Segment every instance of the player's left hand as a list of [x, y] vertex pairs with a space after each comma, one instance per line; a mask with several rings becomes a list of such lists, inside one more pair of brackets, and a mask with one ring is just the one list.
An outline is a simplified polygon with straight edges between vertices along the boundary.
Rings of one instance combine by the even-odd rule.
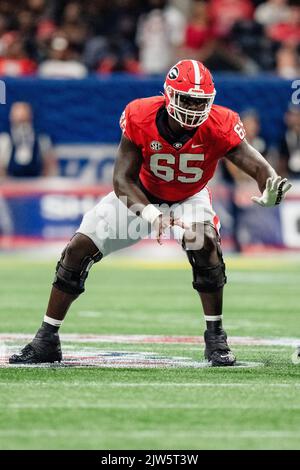
[[174, 213], [173, 215], [172, 210], [170, 214], [162, 214], [157, 217], [154, 222], [153, 225], [156, 232], [156, 236], [157, 242], [161, 245], [163, 244], [162, 240], [164, 233], [169, 227], [178, 226], [184, 229], [188, 229], [190, 228], [188, 224], [184, 223], [181, 219], [177, 218], [174, 218]]
[[260, 197], [252, 196], [252, 201], [258, 204], [263, 207], [272, 207], [279, 204], [284, 198], [286, 193], [292, 186], [292, 184], [287, 182], [287, 178], [282, 178], [279, 176], [275, 176], [273, 177], [269, 177], [266, 182], [266, 187], [264, 191]]

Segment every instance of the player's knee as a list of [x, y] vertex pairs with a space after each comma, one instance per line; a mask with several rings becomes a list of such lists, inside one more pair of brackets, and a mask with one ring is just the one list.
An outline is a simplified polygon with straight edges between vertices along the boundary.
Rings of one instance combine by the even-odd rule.
[[223, 260], [219, 236], [215, 230], [211, 225], [205, 224], [204, 227], [204, 233], [202, 247], [203, 248], [194, 250], [186, 247], [186, 251], [188, 258], [193, 270], [193, 287], [199, 292], [213, 292], [218, 290], [224, 286], [226, 282], [225, 267]]
[[209, 224], [204, 224], [204, 234], [203, 253], [203, 257], [208, 265], [214, 264], [218, 263], [221, 251], [220, 242], [220, 238], [214, 227]]
[[80, 234], [76, 234], [63, 251], [61, 257], [56, 266], [55, 278], [53, 284], [56, 288], [66, 293], [78, 296], [85, 291], [84, 285], [90, 269], [93, 264], [101, 260], [102, 255], [94, 243], [87, 237]]
[[99, 251], [93, 241], [85, 235], [78, 233], [77, 232], [67, 245], [63, 251], [61, 258], [68, 267], [71, 267], [76, 269], [79, 268], [82, 260], [86, 256], [92, 256]]
[[211, 224], [207, 223], [198, 223], [193, 225], [193, 230], [189, 233], [189, 237], [185, 237], [183, 244], [184, 249], [193, 251], [197, 252], [197, 256], [198, 262], [204, 265], [210, 264], [214, 264], [218, 262], [218, 253], [220, 242], [219, 236], [214, 228]]

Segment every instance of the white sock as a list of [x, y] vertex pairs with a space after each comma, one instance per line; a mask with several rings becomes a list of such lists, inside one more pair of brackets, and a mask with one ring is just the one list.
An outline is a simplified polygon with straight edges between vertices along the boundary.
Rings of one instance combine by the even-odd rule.
[[46, 315], [45, 316], [43, 321], [55, 327], [60, 327], [62, 325], [63, 321], [64, 320], [58, 320], [50, 317]]
[[204, 315], [205, 322], [206, 321], [218, 321], [222, 320], [222, 315]]

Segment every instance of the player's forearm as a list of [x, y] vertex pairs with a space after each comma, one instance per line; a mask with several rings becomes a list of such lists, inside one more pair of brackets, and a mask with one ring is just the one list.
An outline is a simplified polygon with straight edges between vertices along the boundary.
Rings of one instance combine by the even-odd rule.
[[115, 193], [120, 200], [130, 209], [137, 213], [137, 212], [142, 213], [144, 207], [150, 204], [150, 202], [144, 193], [140, 188], [138, 184], [140, 171], [142, 162], [142, 157], [139, 148], [132, 142], [123, 135], [119, 146], [113, 177], [113, 184]]
[[256, 174], [254, 178], [256, 181], [261, 192], [262, 194], [266, 187], [266, 182], [269, 177], [273, 178], [277, 176], [276, 172], [268, 162], [267, 163], [265, 159], [264, 160], [263, 164], [257, 166], [256, 173]]
[[261, 192], [263, 192], [266, 186], [266, 182], [269, 177], [276, 177], [276, 171], [272, 167], [261, 154], [248, 143], [249, 142], [244, 141], [236, 148], [225, 156], [240, 169], [248, 175], [254, 179], [255, 179]]
[[248, 158], [245, 158], [245, 167], [244, 171], [256, 181], [262, 194], [266, 187], [266, 182], [269, 177], [273, 178], [277, 176], [276, 172], [273, 168], [261, 154], [255, 149], [249, 145], [247, 150], [248, 154]]
[[117, 196], [122, 202], [126, 204], [129, 209], [132, 209], [134, 206], [134, 213], [140, 212], [141, 213], [145, 206], [151, 204], [143, 192], [139, 187], [136, 181], [130, 178], [122, 177], [115, 174], [113, 181], [114, 190]]

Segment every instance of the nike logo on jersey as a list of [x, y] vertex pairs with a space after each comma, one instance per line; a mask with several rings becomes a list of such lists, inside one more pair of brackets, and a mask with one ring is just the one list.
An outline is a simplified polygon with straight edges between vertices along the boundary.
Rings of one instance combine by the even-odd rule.
[[203, 147], [203, 144], [196, 144], [198, 145], [192, 144], [191, 148], [192, 146], [192, 148]]

